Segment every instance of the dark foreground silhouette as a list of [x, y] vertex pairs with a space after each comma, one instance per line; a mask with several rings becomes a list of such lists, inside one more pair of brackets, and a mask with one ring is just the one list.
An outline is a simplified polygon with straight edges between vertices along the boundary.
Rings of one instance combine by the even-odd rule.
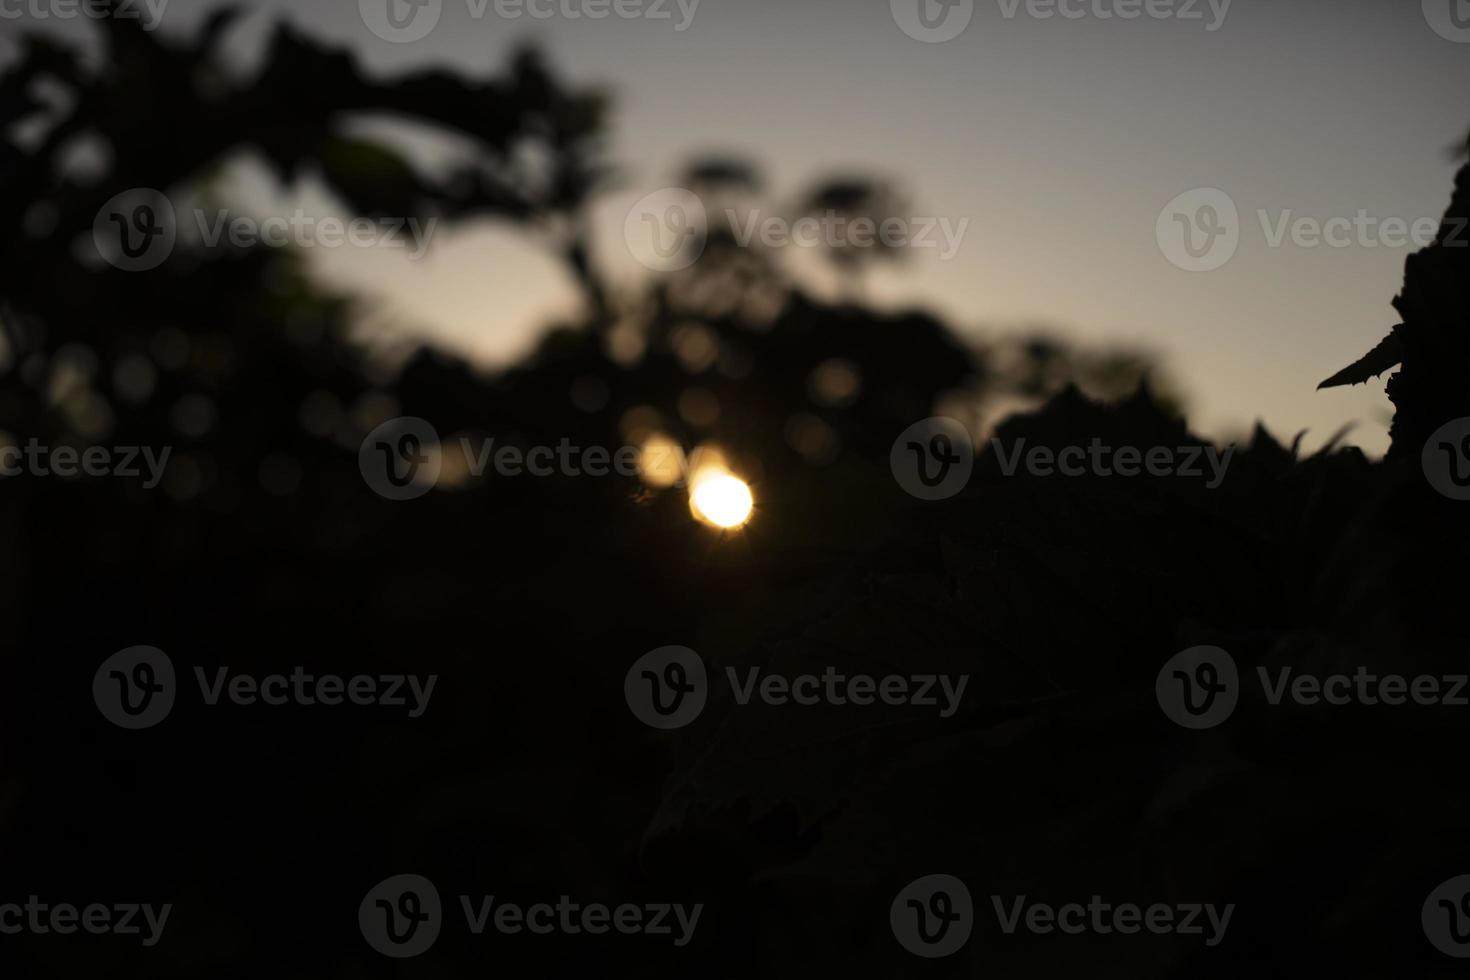
[[[163, 481], [22, 477], [0, 480], [0, 592], [8, 600], [0, 706], [0, 902], [172, 903], [166, 935], [153, 947], [119, 936], [0, 935], [0, 959], [13, 977], [520, 976], [1452, 977], [1461, 967], [1429, 943], [1420, 914], [1435, 886], [1470, 869], [1462, 707], [1269, 705], [1256, 674], [1463, 674], [1465, 510], [1427, 482], [1419, 458], [1432, 432], [1466, 414], [1470, 289], [1462, 254], [1440, 245], [1411, 258], [1393, 345], [1336, 379], [1359, 382], [1395, 366], [1393, 450], [1382, 463], [1333, 446], [1307, 458], [1258, 429], [1213, 488], [1194, 478], [1005, 475], [999, 453], [982, 445], [969, 486], [939, 503], [906, 494], [889, 468], [893, 440], [955, 391], [982, 405], [1021, 395], [1046, 404], [999, 426], [1001, 445], [1208, 448], [1149, 386], [1103, 403], [1080, 390], [1140, 372], [1124, 357], [1085, 377], [1074, 354], [1036, 341], [1012, 358], [966, 347], [936, 318], [821, 303], [781, 279], [762, 257], [713, 240], [700, 264], [627, 303], [598, 282], [585, 247], [584, 206], [608, 175], [596, 152], [605, 104], [595, 93], [570, 92], [530, 53], [492, 82], [433, 72], [370, 80], [344, 55], [283, 29], [252, 84], [213, 71], [225, 17], [182, 50], [112, 20], [102, 70], [38, 40], [0, 82], [0, 124], [34, 116], [37, 78], [76, 96], [33, 146], [0, 145], [1, 425], [20, 444], [174, 447]], [[348, 339], [357, 305], [311, 284], [291, 252], [180, 247], [154, 271], [124, 273], [83, 256], [98, 210], [128, 188], [184, 186], [242, 147], [287, 179], [314, 172], [358, 215], [495, 216], [549, 232], [587, 296], [587, 323], [552, 330], [528, 362], [490, 380], [428, 350], [391, 369]], [[362, 438], [392, 414], [515, 445], [620, 446], [635, 408], [680, 443], [719, 442], [753, 485], [758, 511], [743, 530], [724, 535], [691, 519], [686, 492], [625, 477], [493, 477], [397, 503], [374, 492], [358, 468]], [[520, 903], [703, 904], [687, 946], [661, 935], [470, 933], [458, 896]], [[959, 707], [738, 704], [724, 671], [822, 675], [831, 666], [849, 674], [968, 677]], [[207, 704], [194, 680], [232, 674], [438, 675], [429, 707]], [[1016, 897], [1032, 902], [1234, 906], [1223, 941], [1196, 934], [1006, 933]], [[624, 675], [642, 654], [673, 643], [698, 651], [713, 683], [699, 719], [674, 732], [644, 726], [625, 702]], [[416, 959], [388, 959], [365, 941], [358, 908], [379, 881], [408, 872], [432, 879], [444, 903], [439, 942]], [[99, 712], [93, 678], [110, 654], [142, 643], [167, 651], [179, 676], [178, 702], [162, 724], [129, 732]], [[1155, 680], [1170, 657], [1197, 644], [1227, 649], [1244, 680], [1239, 706], [1223, 725], [1190, 731], [1161, 711]], [[889, 911], [906, 884], [929, 874], [955, 875], [972, 893], [974, 931], [959, 953], [930, 961], [904, 949]], [[399, 114], [474, 140], [480, 163], [438, 181], [342, 124], [350, 112]], [[91, 128], [112, 144], [105, 176], [79, 182], [61, 164], [67, 138]], [[862, 382], [854, 397], [812, 401], [811, 374], [832, 362]], [[688, 421], [677, 405], [693, 385], [721, 406], [716, 421]], [[613, 337], [631, 316], [641, 357], [613, 357]], [[542, 171], [516, 170], [524, 141], [544, 149]], [[1448, 217], [1470, 215], [1466, 168]]]

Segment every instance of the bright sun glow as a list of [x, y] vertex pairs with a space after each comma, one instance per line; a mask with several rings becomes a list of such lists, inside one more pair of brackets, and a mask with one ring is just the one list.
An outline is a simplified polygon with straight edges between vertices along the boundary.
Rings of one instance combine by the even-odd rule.
[[753, 508], [753, 498], [749, 487], [745, 482], [728, 473], [713, 473], [695, 481], [691, 494], [691, 510], [697, 518], [715, 527], [730, 529], [740, 527], [750, 518]]

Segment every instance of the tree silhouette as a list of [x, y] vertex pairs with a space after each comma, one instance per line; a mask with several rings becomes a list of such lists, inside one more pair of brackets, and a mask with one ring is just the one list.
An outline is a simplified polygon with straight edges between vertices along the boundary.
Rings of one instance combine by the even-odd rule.
[[1436, 429], [1452, 419], [1470, 416], [1470, 302], [1463, 285], [1470, 280], [1470, 166], [1465, 166], [1457, 176], [1454, 194], [1434, 242], [1406, 259], [1404, 287], [1392, 303], [1402, 320], [1371, 352], [1322, 383], [1319, 388], [1362, 383], [1396, 367], [1401, 369], [1388, 380], [1387, 392], [1395, 408], [1390, 459], [1417, 459], [1427, 439]]
[[[873, 229], [881, 229], [889, 219], [905, 219], [907, 204], [892, 183], [876, 177], [834, 176], [818, 183], [798, 205], [799, 215], [820, 220], [835, 218], [843, 222], [849, 230], [853, 221], [869, 222]], [[858, 244], [849, 233], [842, 233], [826, 244], [822, 252], [838, 272], [849, 298], [861, 298], [863, 274], [877, 262], [897, 260], [902, 254], [889, 236], [880, 234], [872, 237], [871, 244]]]

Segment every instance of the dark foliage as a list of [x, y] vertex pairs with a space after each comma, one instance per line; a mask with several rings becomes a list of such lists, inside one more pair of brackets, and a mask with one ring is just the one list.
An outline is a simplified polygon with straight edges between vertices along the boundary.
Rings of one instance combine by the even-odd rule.
[[[717, 242], [700, 265], [618, 305], [591, 272], [582, 207], [610, 173], [598, 157], [603, 100], [567, 89], [530, 53], [491, 82], [436, 71], [373, 80], [342, 53], [282, 29], [256, 80], [233, 80], [210, 57], [230, 19], [223, 14], [182, 49], [111, 20], [106, 68], [91, 73], [70, 50], [34, 39], [0, 84], [0, 125], [45, 111], [31, 96], [44, 77], [75, 97], [35, 145], [0, 143], [0, 307], [8, 369], [0, 381], [0, 425], [18, 441], [177, 447], [160, 492], [124, 480], [0, 480], [0, 588], [8, 601], [0, 707], [0, 894], [173, 901], [170, 941], [151, 951], [83, 937], [69, 944], [0, 939], [6, 977], [552, 976], [1419, 977], [1459, 975], [1421, 936], [1417, 909], [1430, 888], [1470, 863], [1456, 714], [1375, 709], [1272, 711], [1248, 703], [1226, 728], [1186, 733], [1154, 704], [1154, 673], [1172, 653], [1199, 642], [1226, 646], [1247, 673], [1261, 666], [1459, 673], [1466, 522], [1417, 472], [1417, 445], [1444, 420], [1468, 414], [1465, 254], [1435, 246], [1411, 258], [1399, 309], [1394, 456], [1381, 464], [1335, 445], [1307, 458], [1258, 429], [1216, 491], [1189, 480], [1006, 477], [988, 450], [963, 494], [935, 505], [904, 495], [888, 470], [895, 436], [957, 391], [977, 404], [1022, 396], [1038, 406], [1001, 424], [1003, 443], [1205, 446], [1149, 387], [1103, 403], [1078, 390], [1080, 357], [1038, 339], [1016, 345], [1020, 359], [965, 345], [937, 318], [822, 304], [786, 282], [771, 258]], [[97, 269], [73, 249], [104, 202], [126, 187], [185, 185], [244, 147], [267, 159], [283, 183], [314, 173], [355, 213], [505, 218], [555, 233], [588, 296], [587, 323], [552, 331], [527, 362], [489, 380], [433, 350], [388, 368], [349, 340], [357, 304], [321, 291], [289, 252], [185, 249], [146, 274]], [[618, 445], [637, 409], [682, 443], [718, 442], [754, 482], [758, 519], [727, 537], [692, 522], [684, 494], [620, 478], [471, 481], [407, 504], [381, 500], [361, 480], [356, 450], [368, 428], [396, 413], [514, 444]], [[695, 944], [682, 950], [649, 938], [447, 937], [422, 961], [381, 960], [356, 932], [360, 896], [387, 874], [426, 873], [448, 894], [707, 903]], [[887, 934], [888, 902], [904, 882], [938, 870], [962, 876], [983, 896], [1238, 903], [1231, 941], [1213, 950], [1190, 938], [1001, 939], [985, 921], [962, 955], [935, 964], [911, 959]], [[622, 703], [623, 672], [644, 651], [673, 642], [699, 649], [713, 672], [728, 666], [971, 674], [959, 714], [741, 708], [716, 698], [697, 723], [675, 736], [643, 729]], [[412, 723], [393, 711], [231, 710], [185, 704], [159, 729], [120, 733], [91, 704], [92, 673], [110, 652], [142, 642], [168, 650], [179, 668], [440, 674], [435, 708]], [[422, 173], [389, 145], [347, 135], [352, 114], [392, 114], [468, 136], [481, 156], [447, 180]], [[114, 164], [101, 182], [81, 186], [58, 164], [68, 138], [95, 130], [113, 146]], [[854, 398], [813, 402], [812, 372], [834, 361], [862, 381]], [[120, 364], [143, 355], [157, 366], [152, 392], [133, 402], [112, 390]], [[716, 422], [688, 422], [677, 406], [692, 385], [722, 406]], [[794, 452], [790, 426], [814, 418], [827, 452]], [[186, 397], [212, 406], [212, 424], [180, 431], [177, 405]], [[750, 168], [700, 169], [710, 182], [758, 188]], [[1337, 379], [1360, 382], [1392, 365], [1380, 356]], [[612, 356], [629, 318], [640, 356]], [[526, 141], [545, 149], [532, 172], [515, 163]], [[1470, 214], [1470, 168], [1448, 213]], [[328, 407], [331, 423], [302, 425], [309, 405]], [[1138, 375], [1116, 356], [1097, 375]]]

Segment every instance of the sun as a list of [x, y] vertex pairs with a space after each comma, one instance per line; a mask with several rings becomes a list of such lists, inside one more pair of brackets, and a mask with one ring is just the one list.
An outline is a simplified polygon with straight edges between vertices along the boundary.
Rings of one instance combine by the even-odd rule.
[[744, 525], [752, 515], [754, 503], [750, 488], [744, 481], [726, 472], [713, 473], [696, 480], [690, 492], [690, 508], [696, 518], [714, 527], [725, 529], [733, 529]]

